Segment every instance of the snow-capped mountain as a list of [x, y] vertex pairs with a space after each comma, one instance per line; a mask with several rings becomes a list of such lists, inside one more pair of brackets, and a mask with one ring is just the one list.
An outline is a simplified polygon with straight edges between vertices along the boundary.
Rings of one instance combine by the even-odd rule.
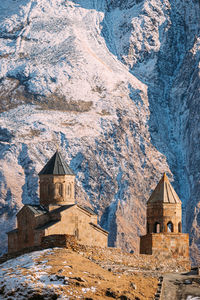
[[24, 203], [38, 203], [38, 179], [37, 174], [58, 147], [77, 176], [77, 198], [82, 202], [89, 202], [99, 214], [99, 223], [110, 232], [109, 243], [117, 245], [129, 250], [138, 248], [137, 236], [145, 231], [145, 203], [164, 171], [172, 178], [173, 184], [183, 203], [184, 211], [184, 230], [190, 231], [194, 252], [200, 241], [200, 207], [199, 203], [200, 183], [199, 161], [200, 129], [199, 123], [200, 115], [199, 91], [200, 81], [200, 3], [196, 0], [59, 0], [1, 0], [0, 5], [0, 147], [1, 170], [0, 223], [2, 235], [0, 248], [4, 251], [6, 244], [6, 232], [14, 227], [16, 212]]

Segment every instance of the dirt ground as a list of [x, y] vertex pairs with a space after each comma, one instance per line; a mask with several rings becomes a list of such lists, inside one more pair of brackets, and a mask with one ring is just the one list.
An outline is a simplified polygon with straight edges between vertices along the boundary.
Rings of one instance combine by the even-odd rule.
[[[192, 279], [190, 284], [185, 281], [189, 275], [181, 275], [181, 273], [186, 272], [190, 269], [190, 262], [188, 259], [167, 257], [148, 255], [141, 255], [126, 253], [116, 248], [108, 248], [90, 247], [76, 244], [72, 244], [70, 248], [52, 248], [33, 252], [29, 252], [23, 256], [16, 255], [16, 261], [14, 260], [9, 267], [2, 269], [6, 277], [2, 279], [2, 288], [0, 285], [0, 299], [2, 294], [5, 299], [13, 300], [18, 299], [29, 299], [33, 300], [38, 299], [47, 300], [54, 299], [71, 300], [75, 299], [90, 300], [103, 300], [110, 299], [133, 300], [147, 300], [154, 299], [158, 289], [158, 277], [164, 276], [162, 300], [193, 300], [190, 296], [200, 296], [200, 278], [197, 276]], [[18, 280], [11, 292], [8, 286], [12, 286], [16, 280]], [[9, 257], [5, 257], [4, 261], [8, 261], [9, 266]], [[32, 261], [30, 265], [26, 265], [28, 260]], [[13, 269], [13, 265], [17, 264], [16, 270]], [[193, 298], [196, 300], [200, 300], [200, 298]]]
[[58, 276], [67, 278], [68, 284], [62, 288], [64, 295], [70, 296], [70, 299], [77, 299], [77, 298], [90, 300], [93, 299], [97, 300], [114, 299], [121, 299], [125, 300], [128, 299], [143, 300], [154, 299], [154, 295], [156, 291], [158, 282], [157, 279], [150, 276], [144, 276], [137, 274], [133, 275], [115, 274], [112, 272], [104, 269], [95, 263], [84, 257], [80, 254], [67, 249], [55, 249], [53, 254], [44, 255], [40, 260], [48, 260], [47, 265], [51, 266], [48, 270], [49, 276], [56, 274]]

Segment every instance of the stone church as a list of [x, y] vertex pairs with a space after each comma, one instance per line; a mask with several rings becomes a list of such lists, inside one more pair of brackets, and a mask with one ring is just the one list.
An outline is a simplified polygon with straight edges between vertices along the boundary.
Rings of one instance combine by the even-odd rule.
[[97, 223], [97, 216], [92, 209], [77, 204], [75, 198], [75, 176], [73, 172], [65, 162], [60, 154], [57, 150], [56, 152], [40, 172], [39, 175], [40, 205], [24, 205], [17, 215], [17, 228], [9, 232], [8, 233], [8, 252], [10, 253], [21, 250], [23, 249], [41, 245], [42, 239], [44, 237], [56, 235], [67, 235], [74, 236], [80, 244], [105, 247], [107, 246], [108, 232], [101, 228]]
[[169, 181], [165, 172], [157, 186], [150, 197], [147, 203], [147, 234], [140, 237], [140, 254], [162, 254], [171, 255], [174, 257], [182, 256], [183, 257], [189, 257], [189, 235], [182, 233], [182, 203]]

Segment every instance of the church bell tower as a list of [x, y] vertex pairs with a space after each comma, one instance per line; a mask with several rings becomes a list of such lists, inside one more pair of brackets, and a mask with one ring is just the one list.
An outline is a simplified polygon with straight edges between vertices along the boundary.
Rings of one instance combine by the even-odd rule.
[[171, 255], [175, 257], [181, 256], [185, 257], [189, 257], [189, 235], [185, 233], [182, 233], [182, 225], [181, 221], [182, 217], [182, 205], [181, 201], [170, 183], [168, 178], [165, 172], [161, 179], [147, 202], [147, 234], [140, 237], [140, 254], [150, 254]]
[[157, 186], [150, 197], [147, 203], [147, 233], [159, 233], [161, 232], [168, 233], [172, 232], [177, 233], [181, 233], [182, 229], [182, 225], [181, 221], [182, 217], [182, 205], [181, 201], [170, 183], [167, 176], [165, 172]]
[[61, 154], [57, 150], [55, 153], [39, 173], [39, 177], [40, 181], [39, 185], [40, 193], [40, 204], [47, 207], [53, 206], [57, 206], [75, 204], [75, 176], [73, 172], [64, 160]]

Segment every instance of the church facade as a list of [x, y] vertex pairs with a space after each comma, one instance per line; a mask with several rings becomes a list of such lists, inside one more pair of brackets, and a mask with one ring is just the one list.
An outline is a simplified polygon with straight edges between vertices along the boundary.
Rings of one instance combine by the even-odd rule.
[[147, 234], [140, 237], [140, 254], [162, 254], [171, 255], [172, 257], [176, 257], [180, 256], [185, 257], [189, 257], [189, 235], [185, 233], [182, 233], [182, 203], [169, 181], [165, 172], [157, 186], [150, 197], [147, 203]]
[[26, 205], [17, 213], [17, 228], [9, 232], [8, 233], [8, 253], [19, 251], [23, 249], [41, 245], [43, 237], [58, 235], [67, 235], [74, 236], [78, 243], [85, 245], [107, 247], [108, 232], [101, 228], [97, 223], [97, 216], [91, 208], [82, 206], [76, 203], [75, 194], [75, 175], [63, 159], [60, 153], [57, 150], [56, 152], [40, 172], [39, 175], [40, 181], [39, 185], [40, 193], [40, 205]]

